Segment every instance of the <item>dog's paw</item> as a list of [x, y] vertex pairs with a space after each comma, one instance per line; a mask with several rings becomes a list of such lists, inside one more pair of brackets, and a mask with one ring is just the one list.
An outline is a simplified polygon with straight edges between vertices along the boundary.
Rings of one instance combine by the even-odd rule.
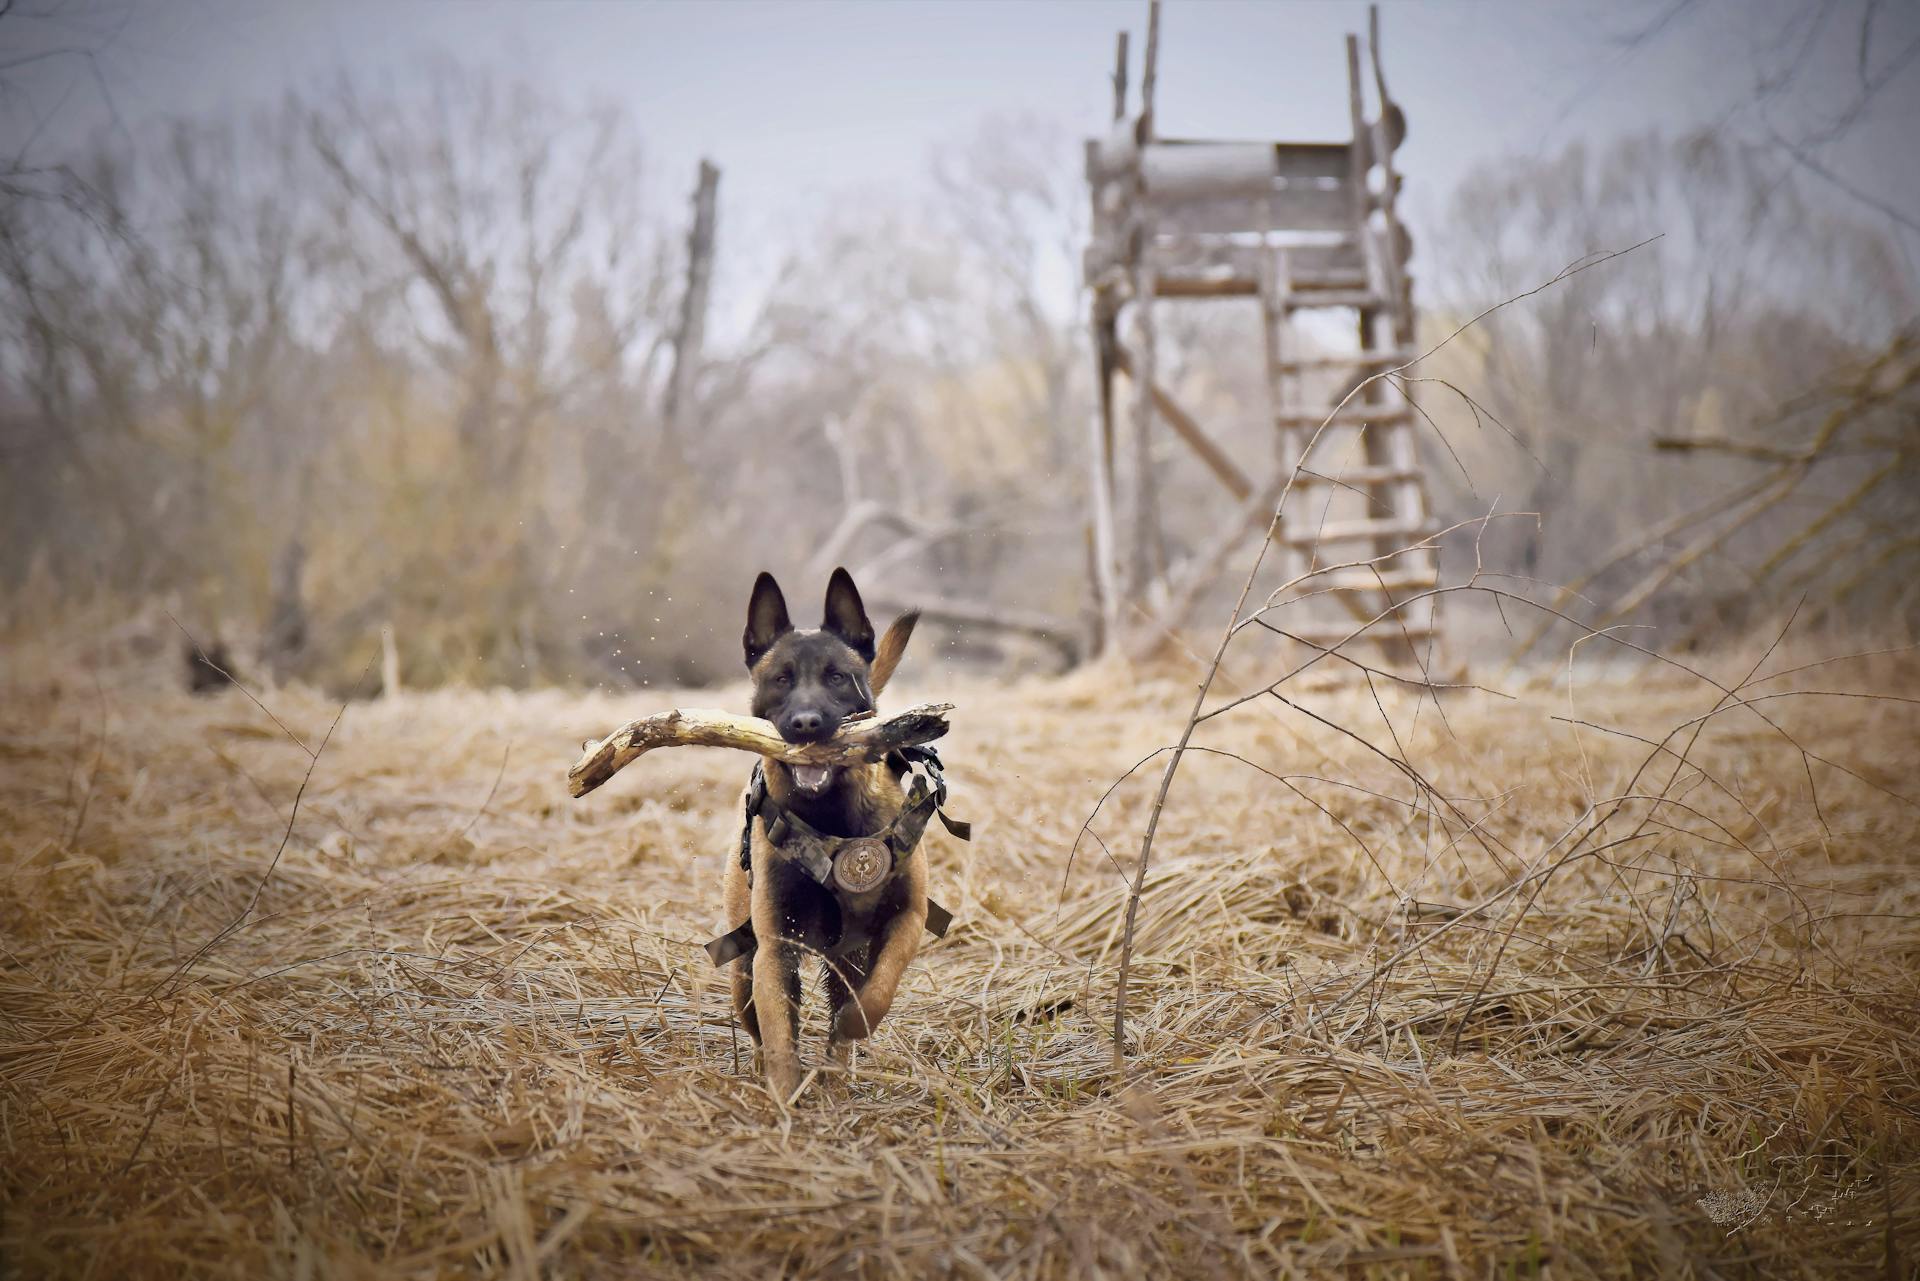
[[870, 1014], [859, 1001], [849, 1001], [839, 1012], [835, 1018], [832, 1039], [834, 1043], [862, 1040], [872, 1034], [885, 1010]]
[[765, 1071], [765, 1081], [769, 1091], [782, 1106], [786, 1106], [800, 1085], [801, 1075], [796, 1061], [790, 1056], [767, 1055]]

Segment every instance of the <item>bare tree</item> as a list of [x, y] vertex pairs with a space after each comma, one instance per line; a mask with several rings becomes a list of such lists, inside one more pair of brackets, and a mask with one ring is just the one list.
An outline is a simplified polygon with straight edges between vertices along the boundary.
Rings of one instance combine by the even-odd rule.
[[1081, 208], [1075, 163], [1064, 140], [1031, 123], [1001, 119], [935, 157], [933, 192], [923, 206], [842, 211], [789, 281], [775, 312], [786, 336], [787, 368], [808, 390], [784, 401], [816, 407], [800, 422], [810, 443], [806, 483], [835, 497], [831, 517], [818, 523], [816, 569], [840, 556], [875, 581], [870, 593], [896, 604], [946, 602], [951, 619], [969, 618], [968, 637], [992, 637], [991, 619], [1020, 622], [1027, 633], [1069, 628], [1083, 580], [1079, 451], [1090, 389], [1076, 309]]
[[[284, 192], [284, 137], [269, 125], [213, 127], [174, 124], [151, 151], [103, 147], [78, 172], [65, 200], [15, 203], [0, 239], [0, 288], [7, 296], [4, 348], [13, 383], [30, 407], [7, 446], [18, 462], [17, 510], [47, 514], [56, 529], [84, 510], [87, 535], [54, 549], [70, 571], [122, 587], [158, 580], [216, 595], [236, 579], [222, 557], [245, 556], [260, 515], [286, 497], [272, 479], [286, 473], [251, 463], [268, 438], [265, 421], [298, 380], [288, 362], [288, 304], [301, 272], [297, 210]], [[239, 472], [261, 476], [261, 492], [233, 483]]]
[[[1516, 161], [1477, 172], [1457, 192], [1436, 261], [1447, 269], [1437, 282], [1439, 295], [1467, 312], [1549, 263], [1658, 235], [1660, 239], [1606, 271], [1586, 273], [1555, 294], [1493, 317], [1434, 374], [1473, 395], [1471, 407], [1437, 387], [1428, 399], [1464, 469], [1443, 458], [1434, 474], [1456, 478], [1442, 514], [1457, 519], [1479, 514], [1496, 493], [1504, 509], [1542, 512], [1545, 529], [1511, 549], [1522, 573], [1560, 582], [1593, 564], [1596, 550], [1626, 543], [1673, 512], [1690, 509], [1725, 476], [1664, 464], [1649, 448], [1655, 435], [1722, 434], [1729, 424], [1757, 421], [1816, 384], [1846, 355], [1895, 331], [1909, 305], [1886, 237], [1806, 198], [1770, 150], [1707, 133], [1670, 142], [1646, 135], [1596, 151], [1577, 145], [1548, 162]], [[1623, 564], [1610, 582], [1624, 592], [1631, 570]]]

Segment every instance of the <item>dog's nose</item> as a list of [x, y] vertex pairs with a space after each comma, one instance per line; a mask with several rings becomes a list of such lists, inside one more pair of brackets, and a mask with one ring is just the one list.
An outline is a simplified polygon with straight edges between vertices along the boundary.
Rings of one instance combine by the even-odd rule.
[[808, 738], [821, 736], [824, 724], [823, 716], [817, 711], [796, 711], [788, 717], [785, 728], [787, 736], [791, 738]]

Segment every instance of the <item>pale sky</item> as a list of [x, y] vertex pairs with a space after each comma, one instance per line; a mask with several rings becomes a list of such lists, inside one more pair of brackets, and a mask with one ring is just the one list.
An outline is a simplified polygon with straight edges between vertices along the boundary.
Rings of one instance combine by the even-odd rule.
[[[444, 52], [517, 75], [564, 97], [624, 104], [646, 145], [654, 192], [678, 206], [702, 154], [722, 165], [723, 253], [774, 242], [840, 202], [923, 187], [934, 148], [961, 143], [992, 114], [1033, 117], [1076, 139], [1106, 122], [1114, 32], [1131, 28], [1137, 57], [1145, 29], [1145, 0], [812, 3], [726, 2], [313, 3], [219, 0], [24, 0], [0, 25], [0, 65], [67, 43], [95, 50], [95, 57], [47, 56], [6, 71], [0, 141], [14, 155], [28, 136], [42, 162], [115, 115], [132, 133], [157, 116], [269, 104], [287, 90], [320, 87], [337, 71], [398, 80], [425, 55]], [[1481, 2], [1385, 4], [1381, 18], [1388, 80], [1411, 122], [1400, 160], [1415, 230], [1470, 165], [1505, 154], [1552, 152], [1573, 138], [1598, 140], [1651, 127], [1675, 133], [1707, 123], [1756, 135], [1768, 119], [1802, 138], [1858, 95], [1861, 15], [1874, 11], [1868, 80], [1882, 67], [1901, 67], [1823, 163], [1897, 215], [1854, 209], [1888, 227], [1920, 219], [1920, 168], [1909, 135], [1920, 114], [1920, 4], [1811, 4], [1779, 0], [1633, 0], [1585, 4]], [[1365, 4], [1170, 0], [1164, 12], [1158, 122], [1167, 136], [1339, 138], [1347, 132], [1343, 34], [1366, 29]], [[1798, 69], [1788, 90], [1759, 105], [1756, 82], [1790, 64]]]

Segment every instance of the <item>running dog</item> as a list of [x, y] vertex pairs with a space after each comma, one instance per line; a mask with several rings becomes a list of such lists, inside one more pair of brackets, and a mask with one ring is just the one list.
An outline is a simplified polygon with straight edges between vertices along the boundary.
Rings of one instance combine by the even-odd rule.
[[[888, 1012], [929, 921], [926, 856], [917, 839], [937, 801], [931, 794], [915, 804], [903, 782], [910, 764], [898, 754], [868, 765], [802, 766], [766, 759], [758, 766], [745, 798], [746, 825], [738, 857], [729, 856], [724, 881], [725, 930], [748, 944], [730, 949], [734, 1008], [756, 1044], [768, 1088], [783, 1102], [791, 1098], [800, 1082], [798, 1050], [802, 957], [820, 956], [830, 1014], [829, 1055], [844, 1063], [851, 1042], [869, 1036]], [[745, 660], [752, 677], [752, 713], [772, 723], [790, 744], [816, 743], [830, 738], [849, 717], [870, 712], [903, 656], [919, 615], [911, 611], [894, 620], [878, 643], [855, 584], [845, 568], [837, 568], [827, 587], [822, 627], [811, 631], [794, 629], [780, 588], [771, 574], [761, 573], [753, 586], [743, 639]]]

